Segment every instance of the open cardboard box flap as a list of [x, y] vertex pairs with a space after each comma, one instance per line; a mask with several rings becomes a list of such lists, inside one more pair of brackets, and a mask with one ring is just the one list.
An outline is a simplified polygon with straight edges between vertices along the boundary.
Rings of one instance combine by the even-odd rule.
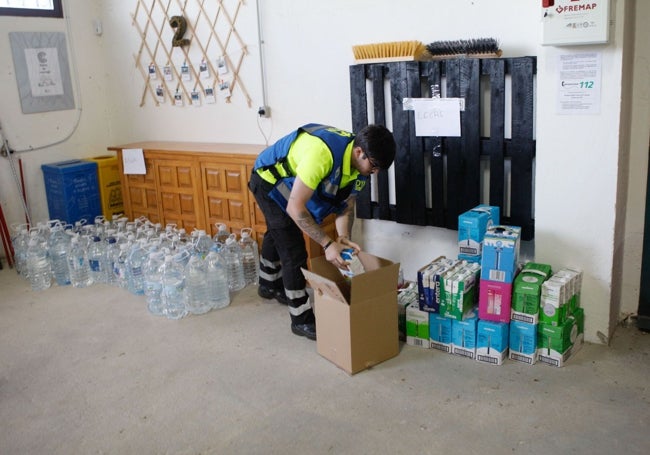
[[396, 279], [399, 269], [399, 264], [391, 261], [362, 252], [359, 252], [358, 256], [366, 272], [354, 277], [348, 282], [338, 269], [323, 256], [313, 259], [311, 263], [311, 271], [302, 269], [304, 276], [316, 293], [323, 295], [348, 304], [363, 301], [396, 289]]

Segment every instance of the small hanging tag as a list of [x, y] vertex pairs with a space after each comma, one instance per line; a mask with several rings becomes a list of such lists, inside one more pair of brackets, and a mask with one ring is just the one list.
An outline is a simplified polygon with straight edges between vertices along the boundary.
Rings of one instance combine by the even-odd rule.
[[164, 91], [162, 86], [160, 85], [158, 85], [155, 90], [156, 96], [157, 99], [159, 103], [163, 103], [165, 102]]
[[183, 99], [182, 94], [178, 88], [174, 96], [174, 102], [175, 106], [183, 107]]
[[167, 81], [172, 81], [173, 79], [173, 75], [172, 71], [171, 66], [167, 65], [163, 67], [163, 71], [164, 79]]
[[224, 57], [225, 56], [219, 56], [217, 60], [217, 67], [219, 74], [227, 74], [229, 71], [227, 63]]
[[191, 76], [190, 72], [189, 67], [186, 62], [183, 62], [183, 63], [180, 68], [181, 75], [181, 79], [184, 81], [189, 81], [191, 80]]
[[157, 79], [157, 75], [156, 66], [153, 62], [149, 65], [148, 70], [149, 78], [154, 80]]
[[216, 97], [215, 99], [214, 89], [211, 87], [206, 87], [205, 90], [205, 100], [206, 104], [212, 104], [216, 103]]
[[219, 97], [225, 99], [229, 98], [231, 95], [230, 82], [227, 80], [220, 80], [218, 85], [219, 89]]
[[202, 60], [199, 65], [199, 74], [201, 79], [208, 79], [210, 76], [208, 66], [205, 60]]
[[193, 107], [199, 107], [201, 106], [201, 102], [199, 92], [196, 90], [192, 90], [191, 94], [191, 103]]

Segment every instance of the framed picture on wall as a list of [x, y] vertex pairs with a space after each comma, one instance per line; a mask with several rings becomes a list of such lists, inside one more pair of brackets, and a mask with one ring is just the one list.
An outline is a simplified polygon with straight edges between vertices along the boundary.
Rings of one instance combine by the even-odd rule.
[[9, 36], [22, 111], [25, 114], [61, 110], [74, 109], [75, 105], [72, 88], [65, 34], [60, 32], [10, 32]]

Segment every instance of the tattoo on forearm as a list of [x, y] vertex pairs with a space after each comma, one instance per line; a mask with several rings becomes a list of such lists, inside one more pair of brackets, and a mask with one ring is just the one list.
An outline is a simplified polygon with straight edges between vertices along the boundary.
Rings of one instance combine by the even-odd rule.
[[320, 226], [316, 223], [313, 217], [306, 211], [302, 211], [304, 212], [299, 213], [295, 221], [299, 228], [315, 241], [321, 243], [327, 236]]

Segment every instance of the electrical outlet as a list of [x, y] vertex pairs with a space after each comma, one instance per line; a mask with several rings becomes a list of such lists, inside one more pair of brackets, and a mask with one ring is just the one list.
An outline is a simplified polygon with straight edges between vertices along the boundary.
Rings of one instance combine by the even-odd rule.
[[271, 114], [270, 113], [270, 107], [268, 106], [260, 106], [258, 109], [258, 115], [261, 117], [265, 118], [269, 118]]

